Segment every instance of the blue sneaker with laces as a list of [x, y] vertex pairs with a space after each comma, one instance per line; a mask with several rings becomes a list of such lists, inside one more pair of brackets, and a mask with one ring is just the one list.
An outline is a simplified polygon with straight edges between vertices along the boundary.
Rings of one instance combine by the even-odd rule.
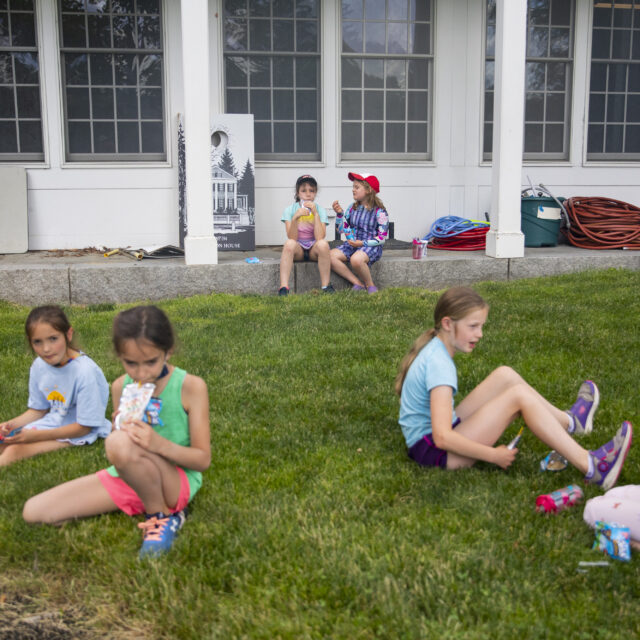
[[143, 543], [139, 553], [140, 558], [157, 556], [164, 553], [168, 552], [171, 548], [178, 532], [185, 522], [187, 513], [186, 509], [166, 516], [163, 512], [145, 515], [145, 521], [137, 525], [142, 529], [144, 533]]

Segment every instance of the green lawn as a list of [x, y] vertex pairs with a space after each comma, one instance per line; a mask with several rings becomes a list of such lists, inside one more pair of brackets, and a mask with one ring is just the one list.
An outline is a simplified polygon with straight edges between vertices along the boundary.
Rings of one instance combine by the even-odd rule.
[[[551, 517], [534, 513], [536, 495], [578, 482], [588, 498], [600, 492], [584, 484], [577, 470], [541, 474], [537, 465], [548, 450], [526, 431], [515, 464], [506, 472], [486, 464], [454, 473], [426, 470], [409, 461], [397, 422], [398, 402], [391, 389], [399, 361], [417, 334], [430, 325], [437, 293], [415, 289], [388, 289], [373, 297], [344, 291], [332, 296], [307, 294], [288, 298], [217, 295], [162, 302], [177, 331], [180, 346], [172, 361], [206, 380], [210, 388], [213, 462], [172, 553], [160, 561], [138, 562], [140, 534], [134, 521], [122, 513], [70, 523], [60, 528], [26, 526], [19, 515], [26, 498], [52, 485], [106, 467], [103, 445], [58, 452], [0, 469], [0, 637], [24, 637], [9, 632], [34, 615], [43, 629], [66, 628], [76, 635], [37, 637], [188, 638], [633, 638], [640, 633], [638, 558], [578, 572], [578, 562], [602, 558], [590, 549], [594, 533], [583, 523], [581, 506]], [[461, 398], [497, 365], [510, 364], [557, 406], [568, 408], [584, 378], [596, 380], [602, 395], [594, 432], [583, 441], [592, 449], [611, 437], [624, 418], [639, 427], [640, 272], [612, 270], [560, 277], [476, 285], [492, 306], [482, 341], [472, 355], [457, 356]], [[0, 420], [24, 411], [31, 357], [22, 332], [27, 309], [0, 302]], [[101, 365], [109, 381], [122, 372], [110, 348], [110, 324], [119, 305], [67, 309], [84, 349]], [[631, 449], [619, 484], [640, 482], [639, 445]], [[515, 435], [516, 424], [504, 436], [505, 443]]]

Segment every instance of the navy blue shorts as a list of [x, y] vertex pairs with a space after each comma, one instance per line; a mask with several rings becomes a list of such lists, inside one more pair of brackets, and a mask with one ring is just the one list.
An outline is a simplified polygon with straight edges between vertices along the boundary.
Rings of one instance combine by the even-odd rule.
[[[431, 434], [427, 434], [408, 449], [408, 456], [421, 466], [446, 468], [448, 454], [445, 450], [438, 448], [433, 441]], [[459, 425], [461, 419], [457, 418], [452, 425], [452, 429]]]

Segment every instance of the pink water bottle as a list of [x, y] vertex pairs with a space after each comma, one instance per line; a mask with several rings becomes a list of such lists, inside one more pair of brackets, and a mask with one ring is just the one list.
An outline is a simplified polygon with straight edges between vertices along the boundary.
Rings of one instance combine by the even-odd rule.
[[420, 238], [413, 238], [413, 251], [412, 253], [413, 259], [422, 259], [424, 255], [424, 248], [425, 246], [423, 242]]
[[570, 485], [549, 494], [544, 494], [537, 497], [536, 502], [536, 511], [543, 513], [557, 513], [568, 507], [572, 506], [580, 502], [583, 498], [583, 492], [579, 486], [575, 485]]

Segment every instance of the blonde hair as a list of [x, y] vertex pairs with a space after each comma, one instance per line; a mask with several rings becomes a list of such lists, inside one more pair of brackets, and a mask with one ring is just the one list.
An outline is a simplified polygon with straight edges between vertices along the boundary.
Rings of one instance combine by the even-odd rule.
[[[366, 199], [364, 203], [363, 203], [366, 209], [372, 209], [375, 207], [385, 210], [385, 207], [383, 203], [371, 186], [365, 181], [355, 179], [352, 181], [363, 185], [366, 191]], [[353, 205], [354, 207], [358, 206], [358, 202], [354, 202]]]
[[439, 297], [434, 310], [434, 327], [422, 333], [415, 341], [408, 352], [404, 357], [400, 364], [394, 387], [397, 394], [401, 394], [403, 384], [410, 366], [420, 352], [437, 334], [441, 327], [442, 318], [448, 317], [455, 321], [461, 320], [475, 310], [488, 308], [488, 304], [479, 294], [469, 287], [460, 286], [448, 289]]

